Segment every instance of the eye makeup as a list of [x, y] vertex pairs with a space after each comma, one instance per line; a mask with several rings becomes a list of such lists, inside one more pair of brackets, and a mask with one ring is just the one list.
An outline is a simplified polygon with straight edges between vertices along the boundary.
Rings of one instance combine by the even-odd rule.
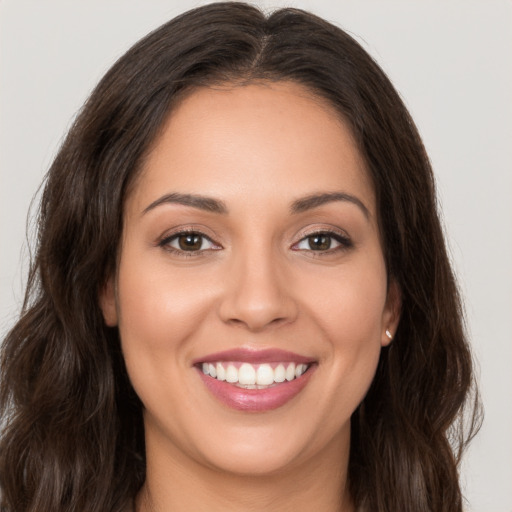
[[[182, 228], [170, 234], [169, 234], [158, 240], [157, 245], [167, 251], [179, 256], [187, 257], [194, 256], [200, 256], [207, 252], [221, 250], [224, 248], [203, 232], [194, 227], [184, 229]], [[352, 248], [354, 244], [348, 236], [340, 231], [329, 230], [325, 229], [313, 230], [302, 236], [299, 241], [293, 244], [290, 249], [297, 252], [305, 251], [312, 253], [316, 256], [329, 255]]]
[[158, 241], [157, 245], [165, 250], [170, 252], [178, 256], [182, 256], [187, 257], [200, 255], [208, 251], [222, 250], [222, 246], [213, 241], [211, 238], [201, 231], [195, 228], [189, 228], [185, 229], [181, 228], [178, 230], [165, 236]]

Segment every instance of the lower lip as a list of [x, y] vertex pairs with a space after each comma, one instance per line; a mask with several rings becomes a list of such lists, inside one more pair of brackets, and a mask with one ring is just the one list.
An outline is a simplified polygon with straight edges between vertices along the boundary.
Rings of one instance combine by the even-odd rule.
[[315, 366], [314, 364], [301, 376], [291, 381], [286, 381], [264, 389], [245, 389], [211, 377], [206, 375], [198, 368], [197, 370], [202, 380], [211, 393], [219, 400], [229, 407], [233, 409], [250, 412], [263, 412], [279, 408], [297, 396], [307, 384], [314, 370]]

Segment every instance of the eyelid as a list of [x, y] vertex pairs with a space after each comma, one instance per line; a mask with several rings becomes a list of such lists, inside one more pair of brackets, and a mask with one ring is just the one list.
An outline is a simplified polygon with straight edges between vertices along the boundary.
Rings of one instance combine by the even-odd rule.
[[[202, 226], [190, 225], [185, 226], [181, 225], [167, 231], [157, 239], [155, 245], [180, 256], [198, 256], [202, 254], [223, 249], [224, 247], [219, 243], [210, 235], [204, 231], [210, 231]], [[296, 240], [291, 246], [292, 250], [304, 252], [316, 252], [315, 256], [332, 253], [349, 249], [354, 245], [353, 241], [346, 231], [331, 225], [317, 226], [304, 228], [295, 236]], [[211, 248], [188, 251], [170, 246], [170, 242], [182, 235], [190, 234], [192, 233], [196, 234], [207, 240], [212, 244]], [[321, 250], [316, 251], [311, 249], [298, 249], [297, 245], [309, 237], [321, 234], [332, 237], [339, 245], [323, 251]]]
[[[190, 225], [192, 226], [179, 226], [171, 230], [166, 232], [158, 238], [155, 245], [160, 247], [169, 252], [188, 257], [204, 254], [206, 252], [219, 250], [223, 248], [221, 244], [215, 241], [212, 236], [205, 233], [206, 230], [202, 227]], [[209, 241], [214, 247], [205, 249], [201, 249], [194, 251], [186, 251], [170, 246], [170, 242], [182, 235], [186, 235], [188, 234], [196, 234]]]
[[343, 239], [347, 240], [351, 240], [350, 235], [344, 230], [338, 227], [331, 225], [323, 225], [309, 226], [300, 230], [295, 237], [296, 243], [307, 237], [322, 233], [337, 236]]
[[[350, 249], [354, 244], [347, 232], [339, 228], [332, 226], [319, 226], [317, 227], [309, 227], [302, 230], [297, 234], [297, 241], [292, 244], [291, 248], [292, 250], [308, 252], [315, 252], [317, 257], [323, 254], [332, 253], [341, 250]], [[322, 234], [331, 237], [338, 242], [339, 246], [322, 251], [317, 251], [305, 249], [299, 249], [295, 247], [309, 237]]]

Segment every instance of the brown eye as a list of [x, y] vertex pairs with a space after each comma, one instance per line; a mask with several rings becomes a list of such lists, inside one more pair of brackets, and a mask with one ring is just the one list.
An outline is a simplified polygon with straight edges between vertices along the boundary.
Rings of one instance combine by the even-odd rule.
[[303, 238], [291, 248], [294, 250], [306, 251], [323, 252], [331, 253], [337, 250], [341, 250], [351, 248], [353, 244], [349, 238], [340, 234], [332, 232], [315, 232]]
[[190, 253], [197, 252], [201, 252], [207, 250], [216, 250], [221, 248], [205, 235], [199, 232], [190, 232], [182, 232], [174, 234], [162, 240], [159, 244], [162, 247], [168, 250], [178, 252], [186, 252]]
[[203, 243], [203, 236], [199, 234], [195, 233], [185, 233], [187, 234], [182, 234], [177, 237], [177, 240], [179, 248], [184, 251], [196, 251], [201, 250]]
[[327, 250], [331, 248], [332, 237], [326, 234], [321, 233], [313, 235], [307, 237], [308, 245], [310, 250], [319, 251], [323, 251]]

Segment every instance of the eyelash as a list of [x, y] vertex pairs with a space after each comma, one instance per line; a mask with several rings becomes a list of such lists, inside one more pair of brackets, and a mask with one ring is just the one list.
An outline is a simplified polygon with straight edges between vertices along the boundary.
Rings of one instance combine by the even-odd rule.
[[[315, 257], [321, 257], [334, 254], [338, 252], [345, 251], [353, 247], [353, 242], [347, 235], [337, 232], [326, 230], [321, 230], [315, 231], [303, 235], [299, 241], [292, 246], [292, 250], [300, 251], [298, 245], [306, 241], [315, 237], [325, 237], [329, 239], [329, 246], [326, 250], [304, 249], [304, 250], [309, 252]], [[339, 244], [337, 247], [331, 248], [332, 240], [333, 240]]]
[[[165, 237], [159, 241], [157, 245], [167, 251], [181, 257], [193, 257], [201, 255], [207, 251], [214, 251], [222, 249], [220, 245], [215, 243], [210, 237], [198, 230], [191, 229], [189, 230], [182, 230]], [[319, 230], [302, 235], [299, 241], [292, 245], [291, 249], [298, 252], [303, 250], [309, 252], [315, 257], [320, 257], [347, 250], [353, 247], [353, 243], [349, 237], [338, 232], [323, 230]], [[170, 246], [171, 243], [179, 238], [187, 235], [200, 237], [202, 246], [204, 240], [212, 244], [214, 248], [191, 250], [180, 249]], [[318, 249], [299, 249], [298, 245], [314, 237], [325, 237], [329, 238], [329, 246], [326, 250]], [[338, 243], [338, 246], [331, 248], [332, 240]]]
[[[163, 248], [165, 250], [181, 257], [192, 257], [200, 255], [209, 250], [219, 250], [223, 248], [212, 240], [212, 239], [200, 231], [193, 229], [189, 230], [185, 229], [165, 237], [158, 242], [158, 246]], [[201, 245], [205, 240], [211, 243], [216, 248], [210, 249], [187, 250], [175, 248], [170, 245], [173, 241], [180, 239], [178, 238], [189, 235], [190, 236], [196, 236], [201, 238]]]

